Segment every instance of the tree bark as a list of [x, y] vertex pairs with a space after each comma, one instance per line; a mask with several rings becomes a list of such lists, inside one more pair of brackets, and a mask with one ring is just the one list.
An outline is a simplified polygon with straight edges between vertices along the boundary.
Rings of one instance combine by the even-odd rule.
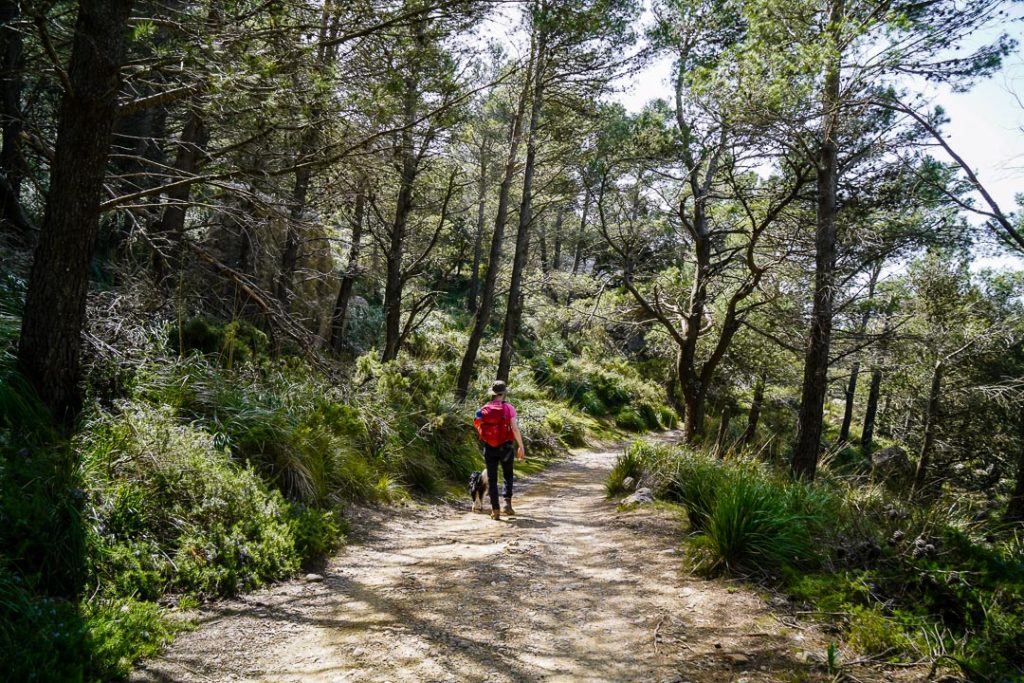
[[727, 403], [724, 408], [721, 417], [715, 444], [715, 457], [719, 459], [723, 459], [725, 455], [725, 443], [727, 436], [729, 426], [733, 416], [733, 407], [731, 403]]
[[565, 206], [560, 206], [557, 213], [554, 229], [554, 245], [552, 265], [553, 270], [557, 271], [561, 269], [562, 252], [562, 229], [564, 217]]
[[341, 282], [332, 317], [331, 328], [330, 347], [336, 353], [340, 353], [344, 346], [347, 311], [358, 269], [365, 210], [366, 189], [364, 185], [359, 189], [356, 199], [351, 223], [352, 231], [351, 242], [348, 255], [346, 272], [342, 276]]
[[914, 481], [914, 495], [920, 495], [924, 490], [927, 484], [928, 471], [934, 444], [935, 434], [939, 418], [941, 387], [945, 366], [944, 361], [940, 360], [934, 365], [925, 419], [923, 439]]
[[1022, 441], [1018, 439], [1018, 446], [1017, 469], [1014, 489], [1008, 502], [1008, 506], [1004, 517], [1005, 521], [1013, 523], [1024, 523], [1024, 446]]
[[[420, 100], [420, 75], [418, 66], [413, 66], [404, 79], [403, 108], [403, 124], [400, 147], [401, 175], [393, 222], [390, 231], [388, 249], [385, 255], [386, 273], [384, 302], [385, 316], [385, 342], [381, 360], [385, 362], [396, 359], [401, 343], [402, 291], [404, 287], [403, 260], [408, 219], [413, 207], [413, 187], [419, 171], [419, 156], [416, 151], [413, 136]], [[424, 45], [425, 26], [422, 20], [417, 23], [415, 40], [419, 44]]]
[[[815, 284], [810, 333], [805, 358], [800, 410], [792, 463], [792, 471], [796, 477], [809, 480], [814, 479], [819, 455], [827, 381], [833, 312], [836, 233], [838, 154], [836, 138], [839, 121], [838, 107], [840, 96], [840, 64], [836, 55], [826, 74], [822, 101], [823, 113], [822, 140], [817, 161], [817, 209], [815, 251]], [[832, 0], [830, 12], [830, 25], [836, 32], [844, 16], [844, 0]]]
[[537, 56], [534, 71], [530, 124], [527, 139], [527, 151], [524, 169], [523, 185], [515, 252], [498, 367], [496, 378], [507, 382], [511, 368], [514, 344], [519, 331], [522, 313], [522, 298], [521, 286], [527, 258], [529, 241], [529, 230], [532, 219], [532, 189], [536, 163], [538, 130], [544, 94], [544, 74], [546, 66], [546, 36], [542, 31], [538, 38]]
[[415, 157], [412, 148], [411, 134], [403, 131], [403, 168], [394, 219], [390, 231], [389, 247], [386, 256], [386, 275], [384, 300], [385, 316], [385, 342], [382, 358], [383, 363], [394, 359], [398, 356], [401, 332], [401, 309], [403, 284], [402, 269], [407, 223], [412, 207], [412, 190], [417, 173]]
[[478, 181], [478, 201], [476, 230], [474, 239], [473, 262], [467, 302], [467, 307], [470, 312], [476, 312], [478, 303], [480, 280], [480, 267], [482, 256], [482, 243], [485, 226], [486, 198], [488, 162], [487, 151], [487, 136], [482, 136], [480, 148], [480, 171]]
[[96, 242], [105, 168], [109, 152], [126, 39], [131, 0], [80, 0], [68, 74], [71, 90], [63, 94], [57, 130], [57, 139], [43, 224], [30, 275], [18, 352], [18, 365], [55, 417], [68, 425], [80, 411], [80, 336], [84, 323], [90, 264]]
[[[845, 393], [845, 399], [844, 416], [839, 437], [839, 442], [845, 442], [849, 440], [849, 433], [852, 421], [855, 395], [860, 367], [859, 360], [852, 362], [850, 378]], [[878, 278], [881, 272], [881, 261], [872, 268], [868, 288], [868, 302], [873, 299], [874, 293]], [[857, 332], [862, 336], [866, 333], [868, 324], [870, 320], [870, 309], [866, 309], [861, 318]]]
[[861, 450], [865, 454], [869, 453], [873, 442], [876, 416], [880, 391], [880, 385], [882, 378], [882, 373], [880, 368], [876, 366], [872, 370], [870, 387], [860, 444]]
[[[155, 280], [166, 290], [181, 267], [182, 244], [190, 194], [192, 185], [182, 185], [171, 189], [167, 194], [167, 206], [159, 222], [154, 226], [151, 239], [155, 249], [152, 262]], [[202, 114], [194, 109], [189, 109], [179, 140], [174, 167], [180, 176], [186, 177], [197, 174], [209, 137]]]
[[666, 383], [666, 397], [669, 403], [676, 412], [680, 419], [685, 419], [685, 405], [679, 396], [678, 385], [678, 373], [675, 369], [671, 369], [669, 375], [670, 375]]
[[839, 436], [839, 441], [844, 442], [848, 440], [853, 414], [854, 401], [860, 366], [859, 360], [855, 360], [851, 365], [850, 376], [844, 394], [845, 403], [843, 420]]
[[[310, 165], [303, 165], [295, 171], [291, 200], [290, 220], [287, 222], [285, 240], [280, 261], [280, 267], [276, 289], [276, 296], [285, 312], [291, 312], [292, 287], [299, 257], [300, 225], [307, 206], [308, 193], [312, 174]], [[318, 112], [314, 112], [314, 116], [302, 138], [299, 154], [299, 160], [307, 160], [315, 151], [319, 133], [316, 120], [319, 116]]]
[[549, 271], [547, 236], [547, 226], [545, 221], [541, 220], [538, 228], [539, 232], [540, 260], [542, 273], [546, 275]]
[[754, 439], [759, 421], [760, 413], [762, 408], [766, 381], [765, 376], [760, 376], [755, 386], [751, 406], [748, 415], [748, 419], [746, 427], [740, 441], [744, 445], [750, 444]]
[[588, 214], [592, 200], [592, 193], [590, 187], [586, 186], [584, 193], [584, 198], [582, 207], [580, 223], [577, 234], [573, 261], [572, 274], [577, 275], [582, 262], [585, 237], [585, 231], [587, 222]]

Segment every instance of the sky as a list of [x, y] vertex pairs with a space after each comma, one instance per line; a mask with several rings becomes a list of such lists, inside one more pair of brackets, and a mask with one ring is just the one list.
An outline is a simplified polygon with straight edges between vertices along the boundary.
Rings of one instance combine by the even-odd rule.
[[[931, 89], [932, 102], [944, 107], [950, 120], [945, 129], [950, 146], [973, 167], [983, 183], [1005, 212], [1015, 208], [1015, 194], [1024, 193], [1024, 46], [1018, 46], [1017, 51], [1006, 60], [1001, 71], [989, 78], [980, 82], [969, 93], [951, 93], [948, 88]], [[671, 101], [671, 60], [666, 58], [653, 63], [630, 80], [613, 98], [632, 112], [639, 111], [646, 102], [659, 97]]]
[[[1017, 211], [1016, 196], [1024, 193], [1024, 43], [1021, 12], [1017, 11], [1018, 22], [990, 28], [978, 35], [975, 42], [991, 40], [1003, 30], [1023, 43], [1004, 61], [1003, 68], [993, 76], [978, 82], [968, 93], [952, 93], [948, 87], [914, 88], [929, 94], [933, 105], [942, 105], [950, 121], [944, 128], [948, 143], [972, 168], [1005, 214]], [[647, 102], [658, 97], [672, 101], [671, 58], [666, 58], [655, 62], [631, 78], [613, 98], [632, 112], [639, 111]], [[1024, 271], [1024, 259], [1016, 256], [997, 256], [985, 255], [975, 260], [974, 269], [1009, 267]], [[942, 149], [936, 148], [934, 155], [940, 160], [951, 161]], [[984, 220], [979, 217], [970, 217], [971, 223], [980, 224]], [[978, 194], [976, 199], [979, 206], [986, 207]]]
[[[1005, 31], [1022, 42], [1004, 62], [1002, 69], [990, 78], [980, 81], [968, 93], [952, 93], [947, 87], [913, 88], [929, 94], [934, 105], [941, 105], [950, 119], [944, 130], [951, 147], [974, 169], [980, 180], [1005, 213], [1017, 211], [1015, 196], [1024, 193], [1024, 36], [1024, 11], [1014, 9], [1015, 20], [980, 32], [973, 42], [980, 44]], [[666, 57], [651, 64], [622, 83], [613, 98], [632, 112], [638, 111], [653, 98], [672, 100], [671, 59]], [[520, 25], [515, 11], [509, 10], [499, 21], [495, 21], [484, 33], [501, 41], [514, 50], [515, 41], [510, 37]], [[984, 256], [975, 262], [975, 268], [994, 267], [1011, 267], [1024, 270], [1024, 258], [1012, 256]], [[934, 154], [938, 159], [949, 160], [942, 149], [936, 148]], [[978, 225], [983, 219], [974, 216], [970, 221]], [[648, 11], [641, 22], [650, 21]], [[979, 196], [977, 205], [984, 205]]]

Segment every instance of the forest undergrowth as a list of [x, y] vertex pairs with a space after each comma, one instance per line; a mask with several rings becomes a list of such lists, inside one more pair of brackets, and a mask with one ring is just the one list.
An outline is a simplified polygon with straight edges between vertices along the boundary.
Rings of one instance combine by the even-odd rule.
[[[973, 681], [1014, 681], [1024, 669], [1024, 541], [1020, 529], [994, 518], [987, 500], [949, 489], [927, 501], [911, 500], [907, 495], [871, 478], [870, 461], [853, 449], [840, 458], [825, 459], [814, 483], [792, 479], [779, 462], [740, 449], [721, 458], [701, 449], [638, 441], [621, 454], [606, 484], [610, 497], [626, 492], [627, 478], [651, 488], [660, 500], [683, 507], [687, 524], [684, 534], [689, 568], [708, 576], [740, 576], [786, 598], [784, 608], [827, 621], [853, 650], [880, 662], [928, 662], [936, 670], [952, 671]], [[838, 673], [842, 664], [834, 648], [828, 653], [828, 668]]]
[[[962, 2], [617, 0], [330, 2], [64, 0], [0, 4], [0, 675], [16, 680], [115, 680], [182, 627], [168, 613], [307, 571], [346, 541], [346, 507], [458, 496], [468, 473], [482, 465], [471, 421], [492, 380], [507, 381], [524, 430], [528, 473], [589, 438], [680, 426], [680, 449], [638, 445], [625, 454], [608, 486], [616, 495], [639, 480], [687, 511], [691, 565], [701, 572], [757, 577], [826, 619], [866, 658], [928, 659], [950, 676], [996, 682], [1024, 680], [1024, 200], [978, 161], [1013, 144], [1004, 136], [964, 145], [953, 136], [950, 101], [1019, 64], [1021, 4], [1003, 0]], [[978, 89], [979, 112], [1017, 117], [1022, 98]], [[988, 130], [1017, 131], [1010, 117]]]
[[[0, 490], [0, 543], [8, 549], [1, 566], [0, 660], [11, 663], [7, 680], [109, 680], [127, 675], [136, 659], [156, 652], [187, 624], [169, 616], [209, 599], [232, 595], [309, 570], [345, 542], [345, 507], [354, 504], [400, 504], [411, 497], [435, 501], [461, 496], [470, 473], [483, 465], [477, 438], [471, 424], [475, 403], [460, 404], [452, 398], [456, 367], [450, 349], [464, 342], [452, 321], [442, 315], [437, 327], [418, 336], [399, 360], [381, 364], [373, 349], [353, 360], [348, 371], [329, 375], [298, 356], [270, 354], [265, 335], [249, 325], [200, 318], [154, 326], [130, 354], [92, 358], [88, 405], [73, 434], [65, 439], [13, 367], [12, 335], [7, 335], [3, 370]], [[529, 458], [516, 471], [529, 474], [592, 436], [675, 426], [675, 414], [659, 405], [657, 388], [623, 363], [539, 352], [510, 379]], [[16, 323], [18, 291], [14, 281], [6, 290], [5, 321]], [[61, 598], [71, 588], [80, 595], [78, 603]], [[485, 377], [475, 395], [483, 402]]]

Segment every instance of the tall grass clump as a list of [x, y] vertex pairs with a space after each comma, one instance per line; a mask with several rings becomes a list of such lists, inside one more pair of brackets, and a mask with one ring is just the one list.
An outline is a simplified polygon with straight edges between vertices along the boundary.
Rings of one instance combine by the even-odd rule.
[[784, 566], [805, 564], [816, 559], [808, 523], [808, 517], [791, 499], [787, 490], [776, 481], [759, 477], [753, 472], [734, 470], [725, 475], [716, 495], [711, 499], [704, 527], [694, 540], [694, 547], [700, 553], [697, 563], [711, 572], [742, 573], [764, 573]]
[[628, 476], [649, 481], [659, 497], [684, 505], [691, 532], [691, 546], [695, 565], [710, 573], [766, 574], [789, 566], [813, 566], [823, 559], [815, 544], [829, 528], [825, 521], [834, 499], [826, 491], [791, 481], [761, 463], [744, 460], [720, 460], [700, 451], [637, 441], [620, 457], [606, 485], [610, 495], [622, 491], [622, 480]]
[[969, 680], [1000, 682], [1022, 680], [1024, 669], [1024, 536], [980, 514], [985, 508], [971, 507], [962, 496], [951, 495], [925, 502], [909, 500], [884, 485], [867, 483], [862, 476], [825, 468], [819, 482], [792, 481], [787, 472], [761, 462], [739, 458], [721, 460], [688, 448], [655, 446], [638, 441], [619, 460], [608, 484], [610, 490], [639, 471], [660, 497], [684, 505], [689, 523], [690, 560], [702, 572], [768, 576], [797, 599], [835, 617], [849, 645], [868, 654], [910, 659], [933, 658], [939, 665], [952, 666]]
[[641, 448], [636, 446], [643, 442], [636, 442], [635, 444], [627, 448], [618, 457], [605, 483], [606, 492], [608, 497], [619, 495], [628, 492], [624, 482], [628, 477], [639, 483], [644, 474], [647, 463], [647, 453]]

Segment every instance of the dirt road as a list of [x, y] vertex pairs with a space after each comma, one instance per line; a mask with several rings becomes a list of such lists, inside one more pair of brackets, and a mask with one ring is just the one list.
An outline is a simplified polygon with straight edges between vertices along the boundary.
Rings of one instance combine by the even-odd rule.
[[[774, 612], [764, 599], [742, 585], [692, 577], [681, 568], [680, 519], [649, 507], [620, 514], [604, 496], [603, 482], [619, 451], [582, 451], [523, 484], [515, 499], [517, 515], [497, 522], [463, 507], [424, 506], [396, 511], [368, 512], [354, 527], [361, 539], [331, 560], [320, 580], [299, 580], [209, 606], [197, 616], [201, 628], [182, 635], [161, 658], [143, 663], [132, 681], [502, 681], [601, 681], [704, 682], [830, 681], [823, 664], [830, 637], [819, 628]], [[920, 680], [920, 672], [859, 667], [851, 671], [859, 681]]]

